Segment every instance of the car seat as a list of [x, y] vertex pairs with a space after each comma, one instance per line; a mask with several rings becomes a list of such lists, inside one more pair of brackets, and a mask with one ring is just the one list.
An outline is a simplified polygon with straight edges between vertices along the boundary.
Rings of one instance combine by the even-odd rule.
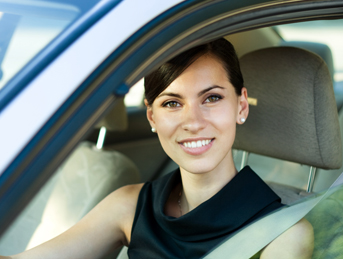
[[[270, 101], [269, 108], [274, 110], [276, 114], [276, 112], [282, 111], [285, 113], [280, 113], [277, 122], [280, 125], [277, 127], [273, 124], [269, 124], [274, 122], [272, 121], [268, 121], [266, 117], [264, 128], [270, 130], [266, 127], [279, 128], [285, 129], [283, 135], [295, 144], [297, 145], [297, 149], [300, 155], [303, 156], [309, 152], [303, 152], [305, 147], [311, 147], [311, 146], [301, 146], [296, 143], [301, 143], [305, 144], [303, 139], [299, 142], [296, 140], [292, 140], [286, 133], [287, 129], [290, 128], [291, 123], [298, 123], [298, 121], [294, 121], [295, 119], [300, 120], [298, 117], [300, 113], [304, 115], [303, 121], [298, 128], [293, 129], [291, 130], [296, 130], [291, 134], [295, 136], [295, 133], [300, 130], [305, 131], [308, 124], [307, 122], [307, 118], [318, 119], [321, 114], [318, 108], [313, 111], [308, 111], [314, 114], [307, 114], [299, 110], [300, 105], [292, 102], [290, 100], [291, 97], [299, 102], [306, 102], [307, 105], [318, 105], [318, 98], [319, 97], [313, 96], [312, 100], [306, 99], [300, 99], [296, 94], [296, 90], [299, 92], [296, 88], [304, 89], [305, 92], [306, 87], [304, 83], [310, 84], [311, 83], [310, 79], [312, 79], [311, 76], [316, 76], [315, 74], [311, 75], [309, 71], [309, 66], [304, 63], [307, 67], [301, 67], [301, 62], [300, 58], [294, 57], [288, 61], [289, 64], [277, 60], [277, 58], [274, 58], [274, 62], [277, 67], [272, 71], [275, 75], [273, 79], [273, 75], [265, 76], [265, 80], [273, 80], [270, 82], [275, 82], [280, 88], [276, 87], [271, 88], [270, 83], [266, 82], [262, 82], [262, 84], [267, 84], [264, 88], [260, 86], [258, 88], [265, 92], [266, 98], [273, 98], [274, 102]], [[244, 61], [246, 58], [246, 56], [250, 56], [252, 54], [247, 54], [242, 60], [242, 66], [243, 74], [245, 77], [246, 85], [253, 84], [253, 82], [249, 82], [249, 80], [255, 80], [255, 78], [249, 79], [249, 74], [254, 72], [250, 72], [249, 68], [245, 69]], [[305, 166], [301, 168], [299, 166], [288, 164], [285, 170], [289, 169], [289, 171], [295, 170], [302, 171], [307, 170]], [[303, 165], [310, 164], [303, 161], [298, 161], [290, 159], [291, 158], [286, 159], [279, 155], [271, 154], [271, 157], [278, 158], [285, 160], [299, 163]], [[284, 75], [282, 81], [277, 78], [280, 78], [279, 74], [274, 73], [277, 73], [276, 69], [283, 69]], [[296, 50], [301, 53], [312, 53], [305, 51], [300, 50], [302, 49], [292, 48], [276, 48], [274, 49], [281, 49], [288, 50], [292, 49]], [[261, 109], [261, 107], [250, 105], [252, 112]], [[248, 119], [248, 126], [251, 122], [250, 118], [255, 121], [256, 117], [253, 113], [251, 117], [251, 114]], [[271, 161], [263, 161], [263, 162], [276, 165], [279, 162], [269, 160]], [[248, 87], [248, 92], [249, 96], [254, 97], [251, 95], [255, 89], [249, 89]], [[328, 84], [332, 89], [332, 84], [330, 78], [326, 78]], [[301, 70], [296, 74], [294, 74], [294, 66]], [[292, 105], [296, 105], [293, 110], [287, 105], [292, 103]], [[313, 133], [318, 134], [318, 131], [312, 131], [312, 138], [316, 137]], [[275, 91], [274, 96], [269, 94], [270, 90]], [[314, 53], [313, 56], [318, 58], [318, 62], [322, 60], [317, 56]], [[338, 158], [341, 153], [335, 153], [338, 160]], [[258, 154], [262, 154], [265, 152], [253, 152]], [[321, 66], [325, 66], [325, 70], [327, 70], [324, 62]], [[270, 112], [265, 114], [270, 117]], [[292, 84], [294, 87], [292, 88], [288, 85]], [[312, 129], [316, 129], [313, 123]], [[321, 130], [321, 128], [317, 126], [317, 130]], [[270, 60], [273, 60], [273, 57], [269, 57]], [[304, 71], [308, 74], [303, 75]], [[313, 145], [317, 142], [312, 141]], [[273, 61], [264, 61], [266, 63]], [[333, 169], [327, 167], [325, 169]], [[287, 98], [283, 101], [282, 98]], [[266, 70], [268, 68], [264, 65]], [[298, 83], [299, 77], [301, 79]], [[280, 91], [278, 97], [278, 92], [276, 91]], [[272, 150], [276, 148], [273, 146]], [[313, 181], [312, 183], [311, 189], [313, 186]], [[310, 92], [305, 94], [311, 94]], [[339, 126], [335, 126], [339, 129]], [[276, 120], [273, 116], [274, 121]], [[327, 105], [332, 105], [331, 103]], [[261, 128], [260, 130], [265, 130]], [[292, 96], [292, 92], [294, 95]], [[290, 117], [290, 119], [286, 118]], [[273, 175], [277, 175], [276, 173]], [[316, 97], [317, 99], [313, 98]], [[272, 141], [271, 139], [268, 140]], [[291, 73], [288, 72], [291, 71]]]
[[[272, 188], [277, 187], [273, 182], [284, 183], [291, 185], [300, 189], [307, 189], [306, 183], [308, 180], [308, 170], [306, 166], [302, 166], [298, 164], [287, 161], [267, 157], [254, 154], [249, 154], [249, 164], [252, 164], [262, 178], [269, 182], [269, 183]], [[326, 63], [333, 80], [334, 68], [332, 54], [330, 48], [325, 44], [309, 42], [281, 41], [278, 45], [285, 46], [290, 46], [304, 49], [312, 52], [320, 56]], [[313, 191], [320, 191], [330, 186], [334, 180], [338, 177], [339, 173], [338, 171], [335, 172], [331, 171], [328, 175], [327, 170], [318, 169], [316, 172], [316, 180], [313, 185]], [[341, 95], [334, 83], [334, 88], [336, 103], [339, 112], [342, 105], [342, 93]], [[235, 149], [234, 154], [235, 164], [239, 169], [242, 159], [241, 151], [236, 151]]]
[[[92, 143], [86, 141], [81, 143], [57, 170], [52, 178], [39, 192], [32, 201], [4, 235], [0, 241], [0, 248], [1, 254], [7, 255], [19, 253], [29, 248], [33, 247], [54, 237], [63, 232], [72, 226], [77, 222], [100, 201], [110, 193], [121, 186], [139, 182], [139, 173], [137, 168], [132, 161], [122, 154], [116, 151], [102, 149], [103, 137], [96, 146]], [[127, 117], [124, 102], [120, 98], [109, 113], [97, 126], [103, 128], [102, 133], [105, 128], [113, 131], [124, 130], [127, 126]]]
[[[308, 168], [311, 173], [315, 172], [315, 168], [324, 169], [337, 169], [342, 172], [342, 142], [339, 122], [343, 120], [342, 115], [338, 116], [330, 72], [325, 63], [318, 55], [305, 50], [292, 47], [276, 47], [259, 50], [249, 53], [241, 58], [241, 67], [250, 100], [250, 113], [245, 124], [237, 126], [237, 131], [234, 148], [260, 155], [266, 156], [299, 164], [299, 166], [289, 167], [290, 170], [297, 170], [301, 167]], [[342, 192], [338, 192], [329, 199], [323, 201], [308, 214], [307, 218], [313, 226], [315, 237], [315, 247], [313, 258], [336, 258], [338, 248], [343, 246], [343, 237], [337, 232], [343, 228], [341, 215], [343, 215]], [[301, 198], [306, 192], [300, 189], [280, 184], [274, 184], [274, 190], [279, 194], [286, 204]], [[314, 181], [312, 173], [309, 178], [309, 183], [306, 189], [310, 193]], [[254, 165], [249, 163], [254, 170]], [[325, 172], [330, 175], [330, 170]]]

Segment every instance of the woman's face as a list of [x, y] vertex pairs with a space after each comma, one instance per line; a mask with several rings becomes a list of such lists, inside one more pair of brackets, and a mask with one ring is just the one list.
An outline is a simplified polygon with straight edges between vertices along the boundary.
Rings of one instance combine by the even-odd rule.
[[152, 127], [155, 128], [162, 146], [168, 156], [172, 159], [184, 170], [193, 173], [204, 173], [232, 165], [232, 160], [231, 149], [234, 141], [236, 128], [236, 123], [241, 123], [240, 118], [247, 118], [248, 112], [247, 93], [244, 87], [241, 96], [237, 96], [234, 88], [228, 79], [227, 73], [220, 62], [209, 55], [204, 55], [199, 58], [191, 65], [158, 96], [147, 110], [147, 117]]

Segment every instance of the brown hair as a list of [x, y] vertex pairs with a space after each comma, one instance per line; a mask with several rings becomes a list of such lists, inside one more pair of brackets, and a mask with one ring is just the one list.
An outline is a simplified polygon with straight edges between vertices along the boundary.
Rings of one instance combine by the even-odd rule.
[[218, 59], [222, 64], [227, 73], [228, 79], [234, 87], [237, 95], [241, 95], [241, 90], [243, 87], [244, 82], [240, 68], [239, 61], [233, 46], [230, 42], [222, 38], [205, 44], [197, 46], [186, 51], [173, 58], [145, 77], [145, 97], [149, 105], [152, 105], [157, 96], [162, 92], [196, 60], [202, 55], [209, 54]]

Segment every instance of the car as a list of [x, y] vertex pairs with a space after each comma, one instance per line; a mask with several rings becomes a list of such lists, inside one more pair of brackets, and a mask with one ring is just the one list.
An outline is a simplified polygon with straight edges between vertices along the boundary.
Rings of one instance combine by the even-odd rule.
[[[338, 126], [333, 131], [334, 139], [326, 149], [328, 159], [335, 158], [334, 166], [324, 166], [315, 159], [308, 162], [307, 158], [313, 149], [310, 141], [304, 141], [310, 146], [299, 147], [295, 157], [277, 155], [282, 151], [264, 151], [265, 146], [260, 144], [261, 149], [244, 149], [243, 139], [253, 133], [242, 131], [238, 137], [234, 158], [237, 168], [249, 164], [282, 198], [284, 203], [291, 204], [311, 194], [327, 190], [341, 173], [343, 118], [343, 82], [342, 47], [338, 44], [343, 27], [343, 0], [295, 0], [277, 1], [255, 0], [247, 1], [151, 0], [146, 2], [131, 0], [43, 0], [10, 1], [0, 0], [0, 191], [0, 255], [8, 255], [18, 253], [58, 235], [74, 224], [102, 199], [117, 188], [126, 184], [150, 181], [162, 176], [176, 168], [176, 164], [165, 154], [155, 134], [151, 132], [143, 102], [142, 79], [165, 61], [192, 47], [217, 38], [224, 37], [232, 42], [243, 61], [247, 54], [271, 47], [294, 47], [307, 50], [323, 58], [331, 74], [336, 101], [335, 106], [325, 103]], [[311, 211], [307, 217], [314, 227], [315, 239], [314, 258], [337, 258], [342, 252], [342, 207], [324, 203]], [[279, 123], [291, 121], [297, 116], [282, 111]], [[339, 204], [343, 201], [338, 190], [336, 198], [331, 198], [330, 202]], [[261, 100], [252, 94], [250, 101], [252, 106]], [[289, 103], [291, 98], [281, 94], [280, 102]], [[293, 29], [298, 31], [298, 39], [288, 35]], [[323, 211], [322, 206], [330, 212], [330, 221], [324, 221], [328, 216]], [[311, 133], [307, 127], [305, 133], [299, 136], [300, 140]], [[311, 32], [319, 38], [302, 38]], [[281, 129], [277, 128], [273, 134], [281, 137]], [[111, 258], [115, 258], [120, 251], [115, 251]], [[290, 136], [289, 129], [285, 126], [285, 132]]]

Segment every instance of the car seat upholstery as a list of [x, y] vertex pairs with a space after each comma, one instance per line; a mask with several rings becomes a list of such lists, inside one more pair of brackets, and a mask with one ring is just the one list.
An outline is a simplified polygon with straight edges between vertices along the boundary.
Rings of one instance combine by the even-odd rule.
[[281, 41], [280, 45], [283, 46], [291, 46], [300, 48], [305, 49], [314, 53], [315, 53], [321, 57], [325, 62], [326, 63], [332, 78], [333, 83], [336, 102], [337, 107], [338, 111], [340, 111], [343, 105], [343, 92], [339, 82], [335, 82], [334, 76], [335, 72], [333, 59], [331, 50], [328, 45], [321, 43], [310, 42], [296, 41]]
[[295, 47], [307, 50], [312, 52], [320, 56], [326, 64], [331, 76], [333, 82], [334, 78], [334, 66], [332, 54], [330, 47], [328, 45], [321, 43], [314, 42], [294, 41], [281, 41], [279, 46], [284, 46]]
[[[249, 156], [249, 162], [262, 178], [267, 181], [272, 188], [277, 188], [279, 187], [272, 182], [279, 183], [283, 183], [298, 188], [300, 192], [307, 188], [308, 176], [308, 167], [303, 165], [283, 160], [273, 158], [251, 153]], [[326, 44], [310, 42], [296, 41], [286, 41], [280, 40], [280, 37], [276, 37], [276, 35], [268, 33], [267, 28], [263, 28], [266, 30], [267, 39], [270, 41], [264, 43], [264, 48], [272, 46], [292, 46], [310, 51], [320, 56], [326, 63], [332, 79], [334, 74], [334, 67], [332, 54], [330, 49]], [[313, 191], [320, 191], [329, 187], [338, 176], [339, 170], [331, 171], [320, 169], [318, 168], [316, 172], [316, 180], [313, 186]], [[343, 92], [339, 86], [339, 82], [334, 82], [334, 90], [337, 108], [340, 112], [343, 102]], [[233, 155], [235, 164], [237, 168], [241, 168], [242, 156], [242, 151], [234, 150]], [[261, 48], [257, 48], [251, 43], [245, 41], [244, 44], [243, 55]], [[284, 197], [283, 202], [287, 203], [293, 201], [296, 197], [292, 193], [286, 194], [284, 192], [283, 197]], [[241, 42], [236, 42], [234, 37], [232, 43], [238, 43], [234, 46], [239, 50], [242, 49]], [[230, 35], [228, 40], [232, 40], [231, 35]], [[246, 32], [251, 38], [250, 32]], [[245, 49], [250, 49], [250, 51], [246, 51]]]
[[[0, 252], [5, 255], [15, 254], [37, 245], [54, 237], [63, 232], [72, 226], [77, 222], [100, 201], [110, 193], [121, 186], [139, 182], [139, 173], [137, 168], [132, 161], [122, 154], [116, 151], [97, 149], [93, 143], [87, 142], [82, 142], [58, 169], [55, 174], [35, 197], [18, 219], [12, 225], [0, 241]], [[115, 106], [104, 119], [100, 122], [99, 126], [105, 126], [110, 130], [124, 130], [127, 125], [127, 120], [123, 100], [119, 100]]]
[[137, 167], [126, 157], [115, 151], [102, 151], [96, 150], [93, 143], [82, 142], [63, 165], [59, 168], [58, 177], [43, 213], [42, 217], [42, 221], [31, 238], [27, 248], [31, 248], [67, 230], [77, 222], [98, 203], [110, 193], [114, 190], [124, 185], [132, 183], [137, 183], [139, 180]]
[[237, 126], [237, 133], [234, 148], [240, 149], [259, 154], [326, 169], [340, 168], [342, 163], [341, 155], [342, 151], [338, 117], [330, 74], [324, 61], [318, 56], [310, 52], [301, 49], [290, 47], [278, 47], [260, 50], [250, 53], [241, 58], [241, 68], [249, 96], [256, 103], [250, 105], [250, 112], [246, 123]]
[[[306, 165], [327, 169], [340, 168], [342, 156], [340, 130], [337, 120], [337, 112], [332, 112], [335, 103], [330, 74], [324, 61], [318, 56], [310, 52], [301, 49], [289, 47], [276, 47], [253, 52], [242, 57], [241, 62], [242, 70], [249, 96], [257, 100], [257, 106], [250, 105], [250, 114], [245, 125], [237, 127], [237, 135], [234, 147], [258, 154]], [[296, 166], [288, 164], [291, 175], [295, 171], [305, 171], [300, 166]], [[277, 161], [265, 161], [265, 163], [277, 164]], [[283, 171], [287, 175], [287, 165]], [[276, 131], [278, 135], [273, 135]]]

